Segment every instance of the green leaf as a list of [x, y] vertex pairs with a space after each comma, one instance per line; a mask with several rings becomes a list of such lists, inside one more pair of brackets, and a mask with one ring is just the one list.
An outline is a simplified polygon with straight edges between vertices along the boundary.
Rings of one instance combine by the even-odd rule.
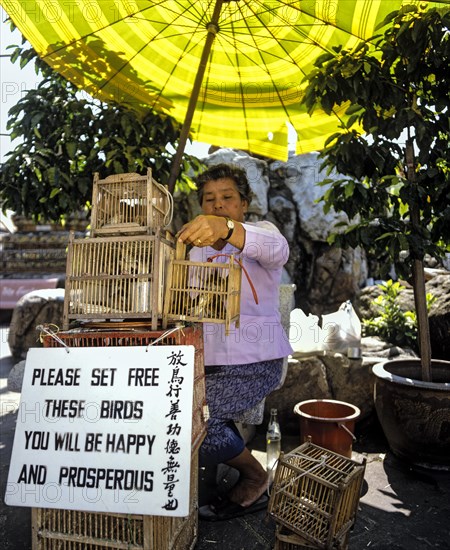
[[345, 186], [344, 193], [346, 198], [352, 197], [354, 190], [355, 186], [355, 182], [352, 181]]
[[72, 160], [76, 158], [77, 151], [78, 149], [77, 142], [73, 141], [68, 141], [70, 142], [66, 142], [65, 146], [68, 156]]
[[362, 106], [357, 103], [353, 103], [355, 104], [351, 104], [345, 111], [346, 115], [351, 115], [355, 113], [360, 112], [363, 108]]

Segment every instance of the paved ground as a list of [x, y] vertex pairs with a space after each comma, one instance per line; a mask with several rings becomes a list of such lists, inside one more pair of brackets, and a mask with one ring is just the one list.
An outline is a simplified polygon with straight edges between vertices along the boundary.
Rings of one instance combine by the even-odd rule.
[[[356, 523], [350, 534], [348, 550], [357, 550], [428, 550], [433, 549], [450, 550], [450, 473], [423, 471], [415, 471], [399, 461], [389, 452], [383, 435], [377, 422], [362, 427], [365, 434], [359, 434], [358, 441], [353, 447], [355, 459], [359, 460], [361, 452], [367, 455], [365, 478]], [[273, 548], [275, 524], [263, 511], [255, 515], [214, 524], [199, 523], [199, 537], [196, 550], [268, 550]], [[264, 459], [262, 433], [250, 444], [259, 458]], [[295, 438], [284, 438], [286, 452], [299, 444]]]
[[[450, 550], [450, 473], [414, 470], [398, 460], [390, 453], [377, 423], [373, 420], [357, 427], [358, 440], [353, 447], [356, 459], [361, 452], [367, 455], [367, 464], [363, 492], [360, 500], [357, 520], [349, 539], [348, 550]], [[3, 502], [16, 421], [16, 409], [21, 394], [7, 391], [7, 379], [12, 363], [7, 342], [7, 326], [0, 327], [0, 385], [1, 407], [0, 440], [0, 550], [31, 550], [31, 512], [29, 508], [8, 507]], [[212, 523], [200, 521], [196, 550], [269, 550], [273, 548], [275, 537], [275, 522], [264, 511], [253, 515], [224, 522]], [[251, 445], [252, 451], [260, 461], [265, 462], [263, 433], [258, 433]], [[286, 452], [300, 445], [296, 437], [283, 437], [283, 450]], [[226, 483], [234, 480], [234, 472], [223, 470]]]

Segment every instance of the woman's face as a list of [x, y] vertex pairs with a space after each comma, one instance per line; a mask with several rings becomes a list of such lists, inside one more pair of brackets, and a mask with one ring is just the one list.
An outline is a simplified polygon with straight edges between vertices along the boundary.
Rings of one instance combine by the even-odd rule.
[[204, 185], [202, 202], [201, 206], [204, 214], [229, 217], [237, 221], [243, 222], [246, 211], [247, 213], [248, 204], [246, 200], [241, 197], [233, 179], [229, 178], [223, 178], [216, 180], [210, 180]]

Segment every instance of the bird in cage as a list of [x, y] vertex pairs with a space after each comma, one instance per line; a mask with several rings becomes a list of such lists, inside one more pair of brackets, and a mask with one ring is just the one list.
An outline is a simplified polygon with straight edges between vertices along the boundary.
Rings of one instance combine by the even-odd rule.
[[151, 262], [151, 251], [144, 251], [138, 250], [133, 247], [127, 247], [121, 252], [119, 259], [119, 270], [118, 274], [130, 274], [134, 275], [146, 273], [149, 273]]
[[150, 275], [152, 262], [152, 248], [147, 249], [137, 246], [125, 246], [117, 252], [118, 258], [117, 275], [123, 275], [111, 288], [111, 294], [110, 298], [115, 305], [115, 310], [130, 313], [136, 313], [148, 310], [148, 297], [146, 298], [143, 292], [148, 293], [149, 284], [147, 279]]
[[225, 313], [226, 309], [225, 302], [223, 295], [226, 290], [226, 286], [227, 278], [222, 276], [219, 269], [208, 270], [209, 274], [195, 285], [194, 297], [190, 296], [186, 314], [192, 317], [221, 319], [225, 317]]
[[111, 212], [107, 212], [108, 217], [105, 221], [104, 225], [109, 226], [129, 224], [145, 225], [146, 217], [146, 206], [143, 200], [136, 199], [132, 200], [128, 199], [126, 200], [120, 200], [114, 207]]

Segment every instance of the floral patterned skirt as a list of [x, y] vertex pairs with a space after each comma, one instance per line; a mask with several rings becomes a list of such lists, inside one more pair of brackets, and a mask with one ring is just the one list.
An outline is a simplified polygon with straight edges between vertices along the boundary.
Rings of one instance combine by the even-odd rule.
[[206, 375], [206, 398], [210, 416], [207, 427], [207, 434], [200, 448], [199, 457], [201, 466], [220, 464], [227, 461], [238, 455], [244, 450], [245, 444], [235, 425], [234, 421], [242, 421], [248, 411], [257, 407], [260, 402], [278, 386], [282, 375], [283, 358], [248, 364], [215, 366], [205, 367]]

